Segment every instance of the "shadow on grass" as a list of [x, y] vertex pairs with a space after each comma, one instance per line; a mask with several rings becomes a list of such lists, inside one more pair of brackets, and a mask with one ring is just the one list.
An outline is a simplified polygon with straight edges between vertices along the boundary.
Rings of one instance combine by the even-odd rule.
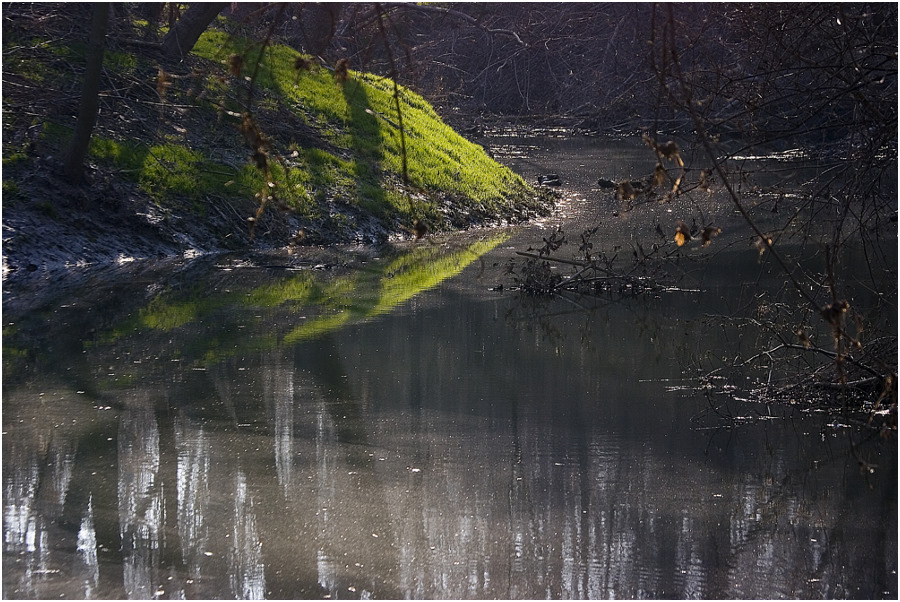
[[382, 218], [386, 217], [389, 202], [381, 184], [383, 172], [384, 152], [382, 146], [381, 124], [378, 116], [373, 111], [364, 85], [355, 80], [351, 79], [342, 85], [342, 91], [349, 110], [349, 117], [347, 128], [350, 138], [350, 149], [353, 155], [352, 173], [355, 180], [356, 191], [359, 204]]

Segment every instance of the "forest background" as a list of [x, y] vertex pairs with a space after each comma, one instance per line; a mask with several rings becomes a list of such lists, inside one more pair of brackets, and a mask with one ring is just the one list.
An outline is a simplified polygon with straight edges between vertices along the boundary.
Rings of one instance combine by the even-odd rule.
[[[413, 135], [420, 123], [447, 122], [472, 142], [501, 123], [527, 128], [563, 127], [573, 135], [648, 136], [646, 140], [664, 168], [651, 178], [663, 201], [702, 193], [716, 177], [760, 252], [784, 269], [793, 304], [833, 334], [834, 346], [818, 350], [837, 365], [841, 381], [864, 384], [873, 412], [892, 402], [895, 429], [896, 320], [896, 290], [886, 291], [877, 319], [855, 314], [845, 299], [839, 268], [844, 248], [863, 248], [870, 274], [896, 271], [897, 173], [897, 6], [893, 4], [635, 4], [630, 3], [426, 4], [9, 4], [3, 6], [3, 204], [5, 293], [14, 279], [73, 264], [204, 250], [382, 241], [480, 225], [518, 222], [547, 211], [553, 197], [505, 171], [477, 147], [451, 133]], [[755, 191], [753, 207], [736, 190], [751, 174], [728, 170], [730, 157], [795, 151], [799, 148], [825, 166], [801, 191]], [[792, 236], [815, 242], [820, 263], [810, 271], [791, 264], [778, 250]], [[793, 317], [778, 325], [783, 351], [794, 353], [808, 347], [808, 334]], [[707, 243], [715, 231], [698, 212], [695, 227], [677, 226], [678, 248], [693, 238]], [[787, 205], [793, 203], [778, 236], [759, 224]], [[689, 176], [680, 155], [686, 150], [707, 157]], [[441, 146], [462, 150], [428, 163], [420, 157]], [[639, 200], [630, 182], [617, 184], [622, 201]], [[314, 104], [327, 97], [344, 111], [322, 119], [331, 108]], [[313, 93], [298, 99], [293, 91], [312, 84]], [[684, 140], [680, 150], [656, 134]], [[486, 183], [501, 185], [485, 194]]]

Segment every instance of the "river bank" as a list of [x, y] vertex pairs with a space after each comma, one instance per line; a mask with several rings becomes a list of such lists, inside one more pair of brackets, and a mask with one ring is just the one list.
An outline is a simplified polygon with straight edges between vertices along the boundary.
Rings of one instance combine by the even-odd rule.
[[[59, 272], [77, 267], [164, 257], [344, 244], [378, 245], [393, 240], [527, 220], [546, 212], [553, 201], [491, 158], [478, 146], [454, 132], [420, 95], [385, 78], [344, 67], [340, 78], [335, 67], [284, 44], [269, 43], [265, 50], [227, 19], [206, 30], [186, 58], [175, 65], [161, 61], [152, 44], [133, 45], [122, 31], [106, 40], [101, 106], [92, 135], [82, 184], [57, 175], [75, 127], [84, 67], [83, 40], [91, 12], [77, 5], [51, 4], [4, 15], [4, 48], [10, 50], [4, 65], [3, 182], [3, 289], [16, 287], [19, 281], [52, 280]], [[34, 35], [48, 40], [46, 44], [29, 43]]]

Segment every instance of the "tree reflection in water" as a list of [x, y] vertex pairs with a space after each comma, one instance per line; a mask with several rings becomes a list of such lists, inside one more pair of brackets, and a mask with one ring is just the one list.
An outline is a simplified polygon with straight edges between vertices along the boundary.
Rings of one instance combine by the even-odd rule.
[[[55, 346], [35, 338], [37, 362], [4, 382], [4, 596], [9, 597], [235, 598], [372, 597], [407, 598], [872, 597], [896, 596], [896, 456], [886, 453], [878, 473], [868, 484], [845, 449], [843, 435], [814, 416], [791, 415], [722, 432], [693, 430], [691, 420], [708, 402], [688, 392], [667, 393], [662, 383], [683, 377], [679, 357], [697, 347], [716, 347], [699, 320], [711, 307], [688, 295], [636, 299], [575, 311], [563, 300], [544, 307], [548, 324], [525, 318], [515, 296], [483, 293], [487, 285], [475, 278], [442, 284], [438, 274], [463, 268], [417, 263], [418, 275], [387, 258], [363, 278], [303, 282], [288, 300], [259, 292], [272, 273], [211, 271], [208, 281], [192, 277], [198, 300], [228, 288], [234, 306], [196, 303], [176, 319], [155, 319], [189, 305], [176, 297], [159, 300], [142, 328], [127, 311], [120, 323], [98, 309], [91, 329], [55, 328]], [[338, 306], [324, 291], [347, 290], [350, 281], [355, 299]], [[53, 314], [61, 325], [78, 317], [58, 307]], [[324, 328], [329, 319], [340, 315], [340, 328]]]
[[160, 440], [156, 417], [151, 399], [143, 392], [135, 398], [126, 401], [126, 408], [121, 418], [118, 439], [118, 486], [119, 524], [122, 554], [124, 587], [127, 597], [141, 599], [159, 597], [157, 586], [163, 583], [160, 564], [160, 552], [164, 549], [165, 509], [164, 484], [160, 477]]

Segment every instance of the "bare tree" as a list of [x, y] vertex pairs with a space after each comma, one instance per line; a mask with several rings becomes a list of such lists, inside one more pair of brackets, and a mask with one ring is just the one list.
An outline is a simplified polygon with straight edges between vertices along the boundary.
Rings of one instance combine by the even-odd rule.
[[[790, 319], [757, 321], [773, 338], [748, 364], [780, 357], [779, 367], [804, 366], [790, 378], [788, 389], [796, 397], [798, 383], [813, 387], [835, 385], [845, 403], [852, 391], [860, 390], [870, 409], [889, 406], [896, 420], [896, 280], [897, 142], [897, 7], [893, 5], [736, 5], [710, 16], [698, 13], [696, 8], [667, 6], [654, 9], [651, 63], [656, 74], [659, 103], [673, 114], [687, 117], [707, 173], [716, 175], [730, 203], [742, 217], [758, 250], [779, 267], [793, 293], [777, 300]], [[752, 173], [740, 166], [744, 156], [785, 156], [785, 152], [817, 167], [803, 176], [761, 186], [758, 182], [776, 180], [765, 166]], [[876, 315], [851, 304], [853, 288], [878, 292]], [[861, 249], [868, 273], [849, 273], [841, 270], [846, 254]], [[810, 261], [789, 260], [787, 254], [790, 244], [817, 249]], [[820, 328], [829, 344], [817, 344], [812, 334]], [[892, 290], [884, 288], [884, 274], [893, 278]]]
[[82, 87], [81, 98], [75, 130], [63, 159], [63, 174], [72, 183], [82, 182], [84, 175], [84, 162], [89, 146], [91, 137], [97, 117], [104, 50], [108, 19], [109, 7], [108, 3], [96, 3], [93, 8], [92, 26], [88, 44], [88, 53], [85, 74]]
[[200, 37], [210, 24], [223, 9], [227, 7], [229, 3], [197, 3], [191, 5], [165, 36], [161, 44], [161, 50], [163, 57], [169, 60], [179, 60], [189, 53]]

